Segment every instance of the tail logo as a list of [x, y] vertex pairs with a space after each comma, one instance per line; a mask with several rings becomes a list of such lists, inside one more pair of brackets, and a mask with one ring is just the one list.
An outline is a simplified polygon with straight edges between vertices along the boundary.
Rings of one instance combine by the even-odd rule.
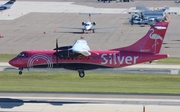
[[155, 40], [160, 39], [162, 42], [163, 38], [159, 35], [154, 33], [154, 29], [149, 29], [151, 30], [152, 30], [152, 31], [149, 36], [150, 36], [150, 38]]
[[[154, 34], [154, 29], [153, 28], [149, 30], [153, 30], [152, 31], [149, 36], [151, 39], [155, 40], [153, 45], [152, 46], [153, 49], [155, 47], [156, 50], [156, 47], [159, 43], [157, 40], [163, 41], [163, 38], [159, 35], [155, 33]], [[165, 28], [167, 27], [156, 26], [155, 28], [159, 30], [167, 29]]]

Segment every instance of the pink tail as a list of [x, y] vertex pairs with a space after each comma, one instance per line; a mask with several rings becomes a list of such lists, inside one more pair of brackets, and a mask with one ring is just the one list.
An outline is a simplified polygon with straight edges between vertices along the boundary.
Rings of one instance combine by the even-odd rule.
[[139, 40], [133, 44], [129, 46], [121, 48], [113, 49], [114, 50], [130, 51], [136, 52], [140, 52], [155, 53], [159, 53], [164, 39], [166, 32], [169, 23], [167, 22], [157, 22], [156, 24], [152, 25], [151, 26], [151, 27], [145, 36], [143, 37]]

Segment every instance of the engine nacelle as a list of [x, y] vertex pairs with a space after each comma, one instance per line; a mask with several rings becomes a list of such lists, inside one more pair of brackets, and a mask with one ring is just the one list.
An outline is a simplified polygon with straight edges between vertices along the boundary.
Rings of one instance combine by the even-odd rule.
[[95, 26], [96, 24], [96, 22], [91, 23]]
[[71, 46], [63, 46], [61, 47], [56, 48], [53, 50], [67, 50], [73, 47]]
[[85, 22], [82, 22], [83, 27], [85, 24]]

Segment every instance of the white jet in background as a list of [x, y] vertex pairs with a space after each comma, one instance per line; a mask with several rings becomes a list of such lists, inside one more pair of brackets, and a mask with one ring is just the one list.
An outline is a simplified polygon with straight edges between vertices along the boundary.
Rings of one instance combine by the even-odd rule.
[[16, 0], [12, 0], [8, 1], [8, 2], [4, 4], [0, 4], [0, 11], [6, 10], [11, 8], [11, 7], [14, 3]]
[[88, 14], [89, 16], [89, 20], [86, 22], [82, 22], [83, 28], [80, 28], [68, 26], [60, 26], [60, 28], [64, 28], [73, 29], [77, 29], [82, 30], [83, 34], [85, 31], [93, 31], [91, 32], [95, 33], [95, 30], [100, 30], [107, 29], [118, 28], [113, 26], [111, 27], [97, 28], [91, 28], [96, 25], [96, 22], [91, 22], [91, 15], [99, 14], [101, 13], [89, 13], [89, 14], [87, 13], [79, 13], [82, 14], [86, 14], [87, 15]]

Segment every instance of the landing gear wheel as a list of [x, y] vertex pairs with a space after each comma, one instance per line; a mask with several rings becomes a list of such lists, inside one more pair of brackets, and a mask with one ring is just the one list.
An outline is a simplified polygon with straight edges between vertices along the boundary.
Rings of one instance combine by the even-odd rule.
[[84, 71], [78, 71], [79, 73], [79, 77], [82, 78], [86, 75], [85, 74]]
[[22, 71], [19, 71], [19, 75], [23, 74], [22, 73]]
[[22, 73], [23, 68], [19, 68], [20, 72], [19, 70], [19, 75], [23, 74]]
[[93, 28], [93, 33], [95, 33], [95, 30]]

